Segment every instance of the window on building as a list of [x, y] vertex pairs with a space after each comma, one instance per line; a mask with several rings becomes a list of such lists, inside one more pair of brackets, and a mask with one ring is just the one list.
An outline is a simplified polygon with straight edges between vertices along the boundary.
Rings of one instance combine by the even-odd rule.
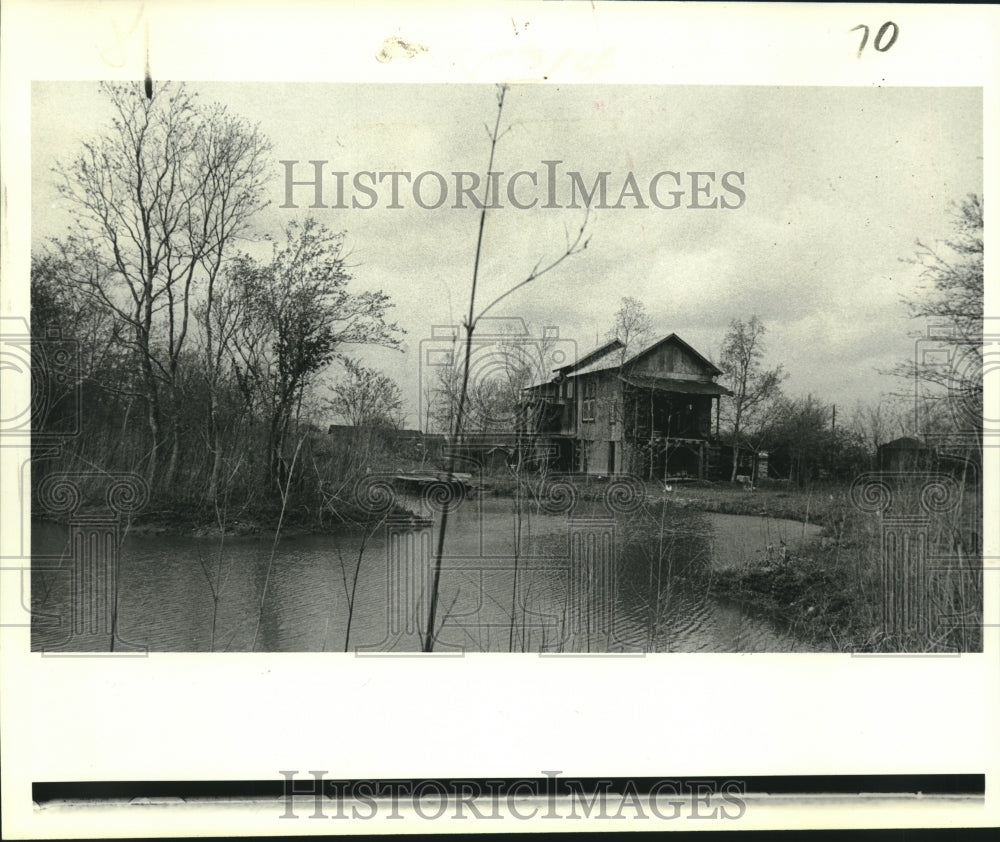
[[582, 421], [587, 422], [593, 422], [595, 418], [596, 392], [596, 380], [586, 380], [582, 386]]
[[574, 381], [571, 379], [566, 381], [566, 397], [570, 399], [574, 398]]

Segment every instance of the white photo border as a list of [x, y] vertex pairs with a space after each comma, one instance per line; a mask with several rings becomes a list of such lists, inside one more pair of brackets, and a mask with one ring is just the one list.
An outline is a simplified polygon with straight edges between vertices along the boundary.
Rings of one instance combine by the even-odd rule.
[[[468, 655], [463, 658], [362, 658], [331, 654], [154, 654], [147, 658], [46, 658], [30, 651], [28, 628], [2, 627], [3, 822], [6, 838], [228, 832], [287, 834], [375, 831], [374, 826], [278, 821], [280, 810], [231, 807], [195, 817], [98, 813], [51, 825], [31, 804], [32, 780], [279, 780], [281, 769], [327, 769], [340, 778], [535, 777], [556, 768], [568, 776], [926, 774], [987, 773], [986, 802], [934, 805], [883, 803], [877, 811], [802, 805], [752, 809], [740, 827], [974, 825], [1000, 822], [997, 716], [1000, 705], [1000, 591], [986, 574], [984, 653], [932, 658], [867, 658], [844, 655], [656, 655], [643, 658], [555, 659], [524, 655]], [[789, 4], [650, 4], [642, 3], [374, 4], [363, 10], [348, 3], [65, 3], [16, 0], [4, 4], [2, 64], [2, 315], [27, 317], [30, 228], [30, 94], [33, 80], [136, 80], [144, 77], [147, 37], [153, 77], [197, 81], [476, 82], [840, 86], [966, 86], [983, 88], [984, 150], [997, 150], [999, 13], [995, 7]], [[1, 455], [3, 576], [9, 578], [30, 513], [21, 469], [27, 448], [5, 447]], [[990, 565], [1000, 564], [997, 451], [987, 449], [984, 550]], [[858, 55], [857, 23], [876, 27], [891, 18], [902, 32], [892, 51]], [[393, 35], [427, 48], [413, 56], [378, 62], [376, 52]], [[984, 193], [992, 199], [999, 180], [995, 153], [984, 160]], [[21, 612], [19, 588], [3, 586], [0, 596], [5, 617]], [[994, 276], [997, 225], [988, 215], [986, 273]], [[4, 376], [5, 408], [27, 384]], [[996, 285], [987, 286], [986, 313], [999, 314]], [[995, 384], [987, 383], [986, 406], [997, 406]], [[659, 723], [637, 735], [635, 723]]]

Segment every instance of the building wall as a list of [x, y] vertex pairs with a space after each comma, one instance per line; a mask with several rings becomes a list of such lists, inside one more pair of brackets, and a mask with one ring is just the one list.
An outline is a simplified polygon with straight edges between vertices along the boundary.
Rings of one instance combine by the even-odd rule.
[[[624, 471], [621, 447], [621, 443], [616, 441], [592, 440], [579, 439], [577, 443], [577, 456], [574, 470], [597, 475], [606, 475]], [[612, 466], [610, 460], [612, 447], [614, 451], [614, 465]]]
[[[586, 451], [585, 463], [577, 467], [590, 473], [607, 474], [610, 467], [614, 471], [621, 470], [622, 411], [620, 382], [616, 371], [600, 372], [575, 378], [575, 412], [577, 420], [577, 435]], [[584, 421], [584, 403], [587, 384], [594, 383], [594, 421]], [[614, 442], [615, 458], [613, 467], [609, 462], [609, 442]]]
[[629, 368], [632, 372], [639, 373], [667, 375], [684, 379], [711, 379], [711, 372], [704, 367], [701, 363], [683, 349], [672, 342], [667, 342], [648, 354], [638, 359]]
[[[550, 384], [538, 391], [564, 406], [553, 414], [553, 423], [546, 428], [575, 440], [572, 456], [573, 469], [595, 474], [605, 474], [630, 469], [635, 457], [632, 439], [637, 434], [648, 439], [650, 432], [648, 420], [644, 421], [643, 430], [627, 429], [623, 384], [618, 378], [618, 368], [567, 378], [560, 383]], [[675, 341], [662, 344], [629, 366], [630, 372], [637, 374], [657, 374], [686, 380], [713, 381], [713, 371]], [[711, 435], [713, 398], [700, 395], [675, 396], [671, 399], [678, 407], [691, 405], [683, 430], [671, 429], [671, 434], [708, 439]], [[584, 404], [588, 384], [593, 384], [594, 411], [592, 420], [584, 420]]]

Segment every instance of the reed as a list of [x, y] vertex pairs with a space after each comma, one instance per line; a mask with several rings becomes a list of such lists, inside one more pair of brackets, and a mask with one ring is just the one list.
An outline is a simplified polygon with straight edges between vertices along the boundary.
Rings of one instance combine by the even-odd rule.
[[891, 478], [891, 505], [880, 511], [865, 511], [846, 505], [825, 527], [823, 537], [791, 553], [774, 553], [717, 576], [716, 593], [751, 607], [786, 627], [792, 635], [842, 651], [880, 653], [925, 653], [982, 651], [983, 594], [981, 533], [982, 513], [981, 486], [973, 475], [953, 476], [951, 501], [937, 510], [927, 507], [927, 477], [916, 472], [910, 477]]

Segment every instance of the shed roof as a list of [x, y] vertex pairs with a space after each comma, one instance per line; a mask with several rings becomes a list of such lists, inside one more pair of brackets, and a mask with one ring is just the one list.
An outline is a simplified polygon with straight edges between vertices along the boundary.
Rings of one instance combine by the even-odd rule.
[[619, 378], [629, 384], [635, 386], [669, 392], [702, 395], [732, 395], [731, 391], [718, 383], [669, 377], [655, 374], [624, 374]]
[[573, 362], [555, 369], [552, 371], [567, 374], [572, 371], [576, 371], [591, 364], [623, 346], [623, 344], [619, 339], [615, 338], [591, 351]]

